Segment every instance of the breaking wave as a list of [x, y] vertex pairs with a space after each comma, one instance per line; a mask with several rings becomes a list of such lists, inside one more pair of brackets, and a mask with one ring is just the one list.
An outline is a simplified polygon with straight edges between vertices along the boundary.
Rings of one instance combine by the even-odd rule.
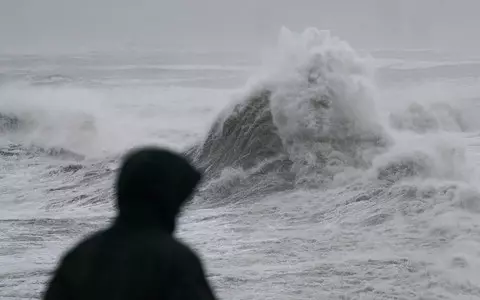
[[380, 123], [376, 122], [375, 113], [374, 92], [372, 88], [371, 72], [363, 61], [349, 45], [326, 32], [310, 29], [299, 35], [284, 29], [280, 37], [280, 51], [273, 61], [274, 67], [263, 73], [248, 89], [239, 102], [225, 110], [212, 126], [205, 140], [194, 147], [187, 152], [210, 177], [218, 176], [225, 168], [238, 168], [245, 171], [261, 169], [262, 173], [281, 173], [290, 172], [297, 183], [308, 177], [328, 181], [339, 172], [348, 168], [367, 168], [375, 154], [384, 151], [389, 141]]
[[444, 180], [467, 180], [471, 175], [464, 146], [456, 137], [455, 143], [444, 143], [450, 136], [440, 136], [433, 133], [449, 131], [464, 132], [469, 128], [455, 108], [444, 103], [424, 104], [413, 104], [405, 110], [393, 113], [385, 120], [377, 110], [378, 96], [374, 79], [374, 70], [369, 68], [370, 57], [362, 57], [345, 42], [333, 36], [327, 31], [309, 29], [299, 35], [283, 28], [280, 36], [278, 50], [266, 64], [266, 68], [250, 81], [247, 87], [215, 121], [204, 139], [185, 152], [208, 176], [205, 190], [224, 197], [236, 197], [244, 199], [252, 193], [289, 189], [301, 186], [319, 188], [326, 188], [359, 180], [372, 180], [382, 185], [388, 185], [414, 178], [436, 178]]

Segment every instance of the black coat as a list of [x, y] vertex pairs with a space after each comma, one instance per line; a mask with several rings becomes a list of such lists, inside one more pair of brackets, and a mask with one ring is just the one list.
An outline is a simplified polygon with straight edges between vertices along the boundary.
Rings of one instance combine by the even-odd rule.
[[202, 264], [197, 255], [185, 245], [174, 238], [175, 220], [183, 203], [189, 198], [200, 179], [200, 175], [185, 159], [168, 151], [152, 148], [133, 151], [125, 160], [117, 180], [117, 205], [119, 209], [119, 215], [110, 227], [87, 238], [64, 255], [43, 296], [44, 300], [76, 299], [80, 300], [167, 299], [185, 299], [214, 300], [215, 296], [206, 278]]

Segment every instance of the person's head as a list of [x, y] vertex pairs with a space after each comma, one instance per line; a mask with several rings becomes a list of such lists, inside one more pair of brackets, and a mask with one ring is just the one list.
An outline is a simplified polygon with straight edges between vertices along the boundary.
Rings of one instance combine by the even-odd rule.
[[176, 218], [182, 206], [192, 194], [202, 175], [183, 157], [168, 150], [155, 147], [146, 147], [132, 150], [124, 157], [123, 162], [117, 177], [116, 185], [117, 207], [119, 211], [119, 219], [125, 223], [133, 226], [142, 225], [159, 225], [170, 231], [174, 231]]

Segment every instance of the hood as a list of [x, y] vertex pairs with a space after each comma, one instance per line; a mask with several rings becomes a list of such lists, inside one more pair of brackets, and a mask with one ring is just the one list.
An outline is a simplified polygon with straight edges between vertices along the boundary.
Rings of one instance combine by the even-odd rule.
[[117, 178], [116, 185], [117, 207], [119, 211], [118, 217], [119, 221], [128, 226], [160, 226], [170, 232], [174, 232], [177, 216], [182, 206], [192, 194], [201, 179], [201, 174], [182, 156], [168, 150], [154, 147], [147, 147], [134, 150], [127, 154], [124, 159]]

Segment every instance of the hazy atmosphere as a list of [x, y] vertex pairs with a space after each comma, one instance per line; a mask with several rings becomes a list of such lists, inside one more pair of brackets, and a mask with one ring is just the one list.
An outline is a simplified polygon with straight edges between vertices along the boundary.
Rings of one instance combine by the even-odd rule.
[[41, 51], [72, 52], [98, 50], [143, 49], [203, 49], [212, 47], [231, 50], [242, 49], [257, 49], [262, 46], [272, 45], [281, 26], [286, 26], [293, 30], [303, 30], [306, 26], [332, 30], [334, 34], [349, 41], [353, 46], [363, 48], [438, 48], [456, 51], [468, 51], [479, 48], [478, 29], [480, 24], [478, 20], [479, 2], [474, 0], [405, 0], [246, 0], [242, 1], [224, 0], [84, 0], [80, 1], [66, 0], [1, 0], [0, 5], [0, 52], [36, 52]]
[[[198, 252], [204, 263], [206, 276], [219, 300], [413, 299], [480, 300], [480, 68], [480, 0], [240, 0], [0, 0], [0, 299], [41, 299], [63, 254], [85, 236], [111, 226], [120, 233], [115, 237], [137, 237], [146, 247], [166, 244], [156, 236], [175, 229], [175, 235]], [[83, 263], [71, 258], [73, 271], [57, 282], [80, 299], [96, 299], [87, 284], [94, 281], [97, 288], [125, 296], [132, 286], [143, 292], [177, 288], [176, 283], [165, 287], [144, 270], [158, 270], [148, 255], [159, 256], [158, 248], [127, 254], [140, 243], [124, 241], [102, 252], [100, 268], [89, 254]], [[164, 189], [153, 188], [155, 196], [136, 201], [139, 193], [126, 198], [140, 207], [111, 225], [118, 212], [114, 203], [118, 200], [114, 182], [126, 151], [147, 144], [174, 149], [204, 174], [191, 200], [183, 207], [177, 224], [168, 218], [195, 182], [172, 163], [158, 171], [169, 173], [159, 177], [176, 181]], [[155, 285], [152, 289], [135, 286], [122, 278]], [[108, 278], [106, 285], [96, 281], [96, 277]], [[167, 212], [148, 207], [168, 207]], [[188, 184], [176, 182], [188, 177]], [[137, 221], [146, 226], [130, 226]], [[168, 258], [168, 263], [184, 260]]]

